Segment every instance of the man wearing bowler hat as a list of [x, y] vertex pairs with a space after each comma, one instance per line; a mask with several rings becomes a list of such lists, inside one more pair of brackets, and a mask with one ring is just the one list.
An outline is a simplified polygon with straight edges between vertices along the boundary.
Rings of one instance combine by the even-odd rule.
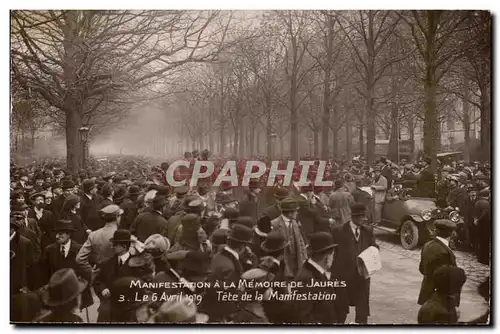
[[121, 208], [124, 212], [123, 216], [121, 220], [121, 228], [129, 229], [135, 219], [138, 215], [139, 206], [138, 201], [138, 196], [142, 194], [140, 187], [135, 185], [133, 185], [128, 188], [127, 192], [123, 201], [120, 205]]
[[[322, 294], [331, 296], [330, 300], [311, 300], [297, 301], [295, 304], [297, 312], [296, 322], [305, 324], [310, 323], [330, 324], [339, 322], [336, 307], [336, 290], [333, 284], [333, 280], [332, 273], [329, 271], [332, 266], [337, 245], [329, 232], [319, 232], [311, 235], [309, 248], [310, 256], [302, 266], [294, 280], [303, 283], [303, 287], [298, 289], [300, 293], [318, 295]], [[329, 286], [325, 284], [319, 282], [330, 282]]]
[[366, 209], [364, 205], [360, 203], [354, 203], [351, 207], [351, 219], [350, 221], [332, 229], [332, 235], [335, 243], [338, 244], [338, 250], [335, 256], [332, 272], [336, 273], [339, 280], [344, 280], [346, 284], [346, 288], [340, 291], [348, 293], [345, 301], [339, 300], [337, 305], [338, 319], [340, 323], [344, 322], [349, 311], [348, 305], [355, 306], [355, 323], [367, 323], [370, 312], [369, 304], [370, 288], [370, 278], [365, 278], [358, 272], [357, 256], [371, 246], [379, 248], [376, 243], [372, 228], [363, 224], [366, 222]]
[[53, 231], [55, 234], [56, 242], [49, 245], [43, 250], [42, 257], [40, 264], [40, 268], [43, 278], [43, 284], [47, 283], [52, 275], [59, 270], [65, 268], [71, 268], [76, 271], [79, 271], [76, 262], [76, 257], [82, 245], [72, 240], [72, 234], [75, 230], [71, 221], [67, 220], [59, 220], [54, 226]]
[[[434, 222], [436, 233], [436, 237], [425, 244], [422, 249], [421, 254], [421, 260], [419, 266], [419, 272], [423, 275], [423, 279], [418, 299], [418, 304], [423, 305], [432, 295], [435, 289], [434, 276], [435, 271], [441, 266], [446, 265], [457, 266], [455, 255], [449, 246], [450, 239], [453, 232], [456, 228], [456, 224], [450, 220], [446, 219], [439, 219]], [[456, 300], [456, 306], [459, 306], [459, 295]]]
[[[259, 268], [264, 270], [269, 273], [269, 277], [274, 281], [281, 282], [285, 281], [284, 276], [284, 262], [283, 260], [285, 248], [289, 245], [289, 242], [281, 231], [270, 231], [267, 235], [264, 241], [260, 246], [262, 250], [261, 252], [264, 256], [260, 259]], [[262, 302], [267, 317], [270, 323], [277, 324], [289, 323], [294, 321], [293, 312], [293, 301], [281, 301], [274, 299], [269, 299]], [[281, 287], [272, 289], [279, 294], [285, 294], [290, 291], [286, 288]]]
[[110, 289], [111, 286], [116, 279], [130, 275], [130, 270], [128, 263], [130, 256], [129, 250], [131, 243], [131, 235], [130, 231], [123, 229], [117, 229], [110, 240], [114, 250], [114, 256], [100, 264], [100, 270], [94, 282], [94, 288], [96, 295], [100, 298], [101, 302], [98, 312], [99, 311], [98, 322], [104, 322], [109, 321], [109, 298], [111, 294]]
[[282, 214], [271, 222], [273, 230], [279, 231], [286, 236], [286, 240], [290, 242], [286, 248], [284, 253], [285, 275], [285, 279], [293, 279], [307, 258], [307, 240], [303, 232], [300, 224], [297, 220], [297, 215], [299, 208], [297, 201], [293, 197], [288, 197], [280, 202], [279, 206]]
[[[233, 294], [240, 294], [237, 285], [243, 271], [243, 267], [240, 257], [246, 250], [246, 246], [251, 243], [252, 237], [252, 229], [244, 225], [236, 224], [231, 228], [228, 238], [227, 243], [220, 252], [216, 253], [211, 260], [210, 271], [207, 281], [212, 282], [212, 288], [216, 281], [226, 284], [227, 290], [224, 290]], [[231, 301], [224, 301], [218, 298], [217, 291], [224, 291], [222, 288], [209, 289], [202, 303], [203, 307], [206, 311], [212, 321], [217, 322], [223, 321], [225, 316], [229, 314], [237, 306], [237, 302]], [[232, 283], [237, 286], [233, 288], [228, 286]]]

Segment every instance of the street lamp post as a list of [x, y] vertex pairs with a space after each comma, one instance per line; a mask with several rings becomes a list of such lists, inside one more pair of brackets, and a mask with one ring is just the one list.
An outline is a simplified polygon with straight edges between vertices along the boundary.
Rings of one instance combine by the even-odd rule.
[[88, 136], [90, 129], [88, 126], [83, 126], [79, 128], [80, 139], [82, 146], [82, 168], [86, 168], [89, 153], [88, 146]]

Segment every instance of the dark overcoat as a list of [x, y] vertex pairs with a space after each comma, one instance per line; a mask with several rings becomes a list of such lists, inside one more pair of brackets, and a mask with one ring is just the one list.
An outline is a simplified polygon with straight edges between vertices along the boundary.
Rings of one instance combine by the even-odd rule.
[[80, 210], [81, 219], [86, 226], [93, 231], [97, 230], [104, 226], [103, 222], [100, 218], [98, 210], [98, 204], [99, 198], [96, 196], [92, 196], [92, 199], [89, 198], [84, 194], [80, 196], [81, 209]]
[[85, 225], [80, 216], [71, 212], [63, 214], [63, 218], [66, 219], [70, 220], [75, 231], [72, 232], [72, 239], [81, 245], [87, 240], [87, 232], [86, 232], [89, 228]]
[[[422, 305], [431, 297], [434, 292], [434, 286], [435, 286], [433, 278], [434, 273], [440, 266], [447, 265], [456, 266], [456, 258], [452, 250], [436, 238], [427, 242], [423, 247], [421, 253], [421, 258], [419, 268], [420, 273], [424, 276], [423, 278], [417, 304]], [[458, 307], [459, 298], [456, 302]]]
[[[330, 324], [337, 323], [338, 321], [337, 309], [335, 300], [300, 300], [295, 303], [296, 322], [303, 324]], [[295, 278], [295, 281], [303, 283], [303, 287], [299, 288], [297, 292], [303, 294], [319, 295], [321, 293], [335, 295], [336, 291], [333, 287], [309, 287], [311, 280], [318, 282], [326, 282], [330, 280], [322, 273], [317, 270], [309, 261], [305, 262]]]
[[357, 256], [371, 246], [379, 248], [376, 243], [372, 228], [364, 225], [360, 226], [360, 232], [359, 241], [356, 241], [355, 237], [349, 223], [348, 222], [332, 229], [332, 234], [335, 244], [338, 244], [337, 250], [332, 268], [332, 272], [337, 274], [339, 280], [344, 280], [347, 286], [344, 290], [347, 294], [347, 301], [344, 302], [344, 305], [339, 305], [339, 309], [341, 309], [348, 314], [348, 305], [352, 306], [356, 306], [358, 312], [370, 315], [369, 301], [370, 291], [370, 278], [366, 279], [359, 274], [357, 264]]
[[151, 235], [155, 234], [159, 234], [163, 236], [168, 237], [168, 228], [167, 230], [168, 223], [166, 219], [157, 211], [150, 211], [139, 214], [132, 224], [130, 229], [131, 233], [137, 237], [142, 243]]
[[130, 229], [131, 225], [138, 215], [138, 212], [139, 206], [136, 202], [129, 198], [125, 198], [121, 204], [120, 205], [121, 208], [124, 212], [121, 218], [120, 224], [120, 228], [126, 229]]
[[240, 217], [241, 216], [245, 216], [252, 217], [252, 219], [256, 222], [259, 217], [259, 213], [260, 211], [259, 207], [260, 203], [259, 204], [259, 199], [256, 195], [252, 195], [248, 190], [243, 197], [242, 201], [239, 204]]
[[98, 322], [104, 322], [111, 321], [111, 301], [103, 297], [102, 294], [103, 290], [108, 289], [111, 291], [111, 286], [116, 279], [132, 275], [131, 270], [128, 264], [130, 256], [125, 263], [120, 266], [118, 262], [118, 257], [115, 255], [100, 265], [100, 270], [94, 282], [94, 290], [100, 301], [100, 305], [98, 311]]
[[10, 250], [15, 254], [10, 260], [10, 281], [11, 295], [18, 292], [22, 288], [28, 286], [28, 270], [33, 264], [33, 245], [29, 239], [17, 233], [10, 242]]
[[[202, 302], [202, 312], [208, 314], [210, 321], [217, 322], [222, 321], [238, 307], [239, 301], [225, 301], [220, 299], [217, 294], [218, 291], [223, 291], [227, 293], [239, 295], [238, 282], [243, 272], [243, 268], [239, 260], [232, 254], [224, 248], [220, 252], [216, 253], [212, 258], [210, 265], [210, 273], [207, 278], [207, 281], [212, 283], [212, 288], [208, 289], [205, 297]], [[218, 281], [221, 286], [217, 288], [213, 285]], [[231, 287], [231, 283], [236, 286]]]
[[23, 220], [21, 227], [18, 229], [18, 233], [29, 239], [31, 241], [33, 248], [33, 252], [32, 256], [35, 264], [40, 260], [41, 254], [41, 241], [42, 233], [35, 219], [27, 218], [27, 226]]
[[49, 282], [51, 276], [57, 271], [64, 268], [71, 268], [78, 274], [79, 270], [75, 260], [78, 253], [82, 245], [71, 239], [68, 255], [64, 258], [60, 251], [60, 245], [56, 243], [51, 244], [44, 249], [40, 263], [39, 267], [43, 286]]
[[37, 218], [36, 213], [32, 207], [28, 212], [28, 218], [35, 219], [41, 231], [41, 248], [42, 250], [49, 245], [55, 241], [53, 230], [54, 224], [55, 222], [53, 213], [49, 210], [43, 208], [42, 217], [39, 219]]

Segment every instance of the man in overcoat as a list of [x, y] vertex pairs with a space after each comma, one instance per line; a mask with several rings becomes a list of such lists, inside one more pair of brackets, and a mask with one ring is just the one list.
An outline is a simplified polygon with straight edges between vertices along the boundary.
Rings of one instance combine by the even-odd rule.
[[129, 249], [131, 244], [131, 235], [130, 231], [123, 229], [119, 229], [114, 232], [113, 236], [110, 240], [114, 249], [114, 256], [101, 264], [99, 273], [96, 278], [94, 284], [94, 291], [101, 301], [98, 312], [99, 311], [98, 322], [104, 322], [109, 321], [110, 308], [109, 298], [111, 294], [110, 288], [115, 280], [122, 277], [131, 276], [131, 270], [128, 265], [130, 257]]
[[36, 193], [31, 196], [31, 202], [33, 203], [33, 207], [28, 210], [28, 219], [35, 219], [41, 231], [41, 248], [42, 250], [47, 246], [52, 243], [53, 239], [52, 232], [54, 226], [53, 213], [49, 210], [45, 209], [45, 193]]
[[239, 205], [240, 216], [247, 216], [252, 217], [256, 222], [259, 217], [260, 208], [259, 207], [260, 202], [259, 200], [259, 196], [261, 189], [260, 189], [258, 180], [254, 179], [250, 179], [248, 189], [243, 199]]
[[418, 324], [457, 324], [459, 316], [453, 297], [460, 293], [462, 287], [466, 280], [466, 276], [464, 270], [455, 266], [445, 265], [440, 267], [434, 272], [433, 279], [435, 283], [435, 292], [431, 295], [430, 299], [425, 302], [420, 309], [418, 313]]
[[82, 186], [83, 193], [80, 197], [81, 208], [80, 212], [81, 218], [84, 224], [93, 231], [95, 231], [103, 226], [102, 221], [99, 216], [98, 208], [98, 204], [100, 201], [99, 195], [97, 193], [97, 187], [94, 181], [88, 179], [83, 181]]
[[[334, 261], [332, 272], [336, 273], [340, 280], [344, 280], [346, 283], [347, 298], [350, 306], [355, 306], [356, 313], [355, 318], [356, 323], [367, 323], [370, 312], [369, 304], [370, 290], [370, 278], [365, 278], [358, 272], [357, 256], [371, 246], [378, 247], [371, 227], [364, 225], [366, 221], [366, 209], [364, 205], [359, 203], [354, 203], [351, 207], [351, 217], [350, 221], [334, 228], [332, 232], [334, 243], [338, 244], [337, 252]], [[348, 308], [339, 306], [338, 310], [342, 310], [342, 314], [339, 314], [339, 322], [344, 323], [348, 312]]]
[[310, 286], [315, 283], [332, 281], [332, 274], [329, 270], [333, 263], [335, 249], [338, 245], [334, 243], [331, 233], [326, 232], [318, 232], [310, 236], [310, 251], [311, 255], [303, 265], [294, 280], [303, 283], [303, 287], [298, 289], [299, 293], [306, 294], [311, 293], [315, 295], [330, 295], [331, 300], [303, 300], [295, 302], [296, 312], [297, 315], [296, 322], [304, 324], [330, 324], [339, 322], [336, 298], [336, 289], [332, 286], [321, 287], [317, 286]]
[[72, 240], [72, 234], [75, 230], [70, 220], [59, 220], [56, 224], [53, 230], [56, 237], [56, 242], [48, 246], [43, 250], [42, 257], [39, 268], [43, 277], [42, 280], [42, 284], [44, 285], [49, 282], [51, 276], [60, 269], [67, 268], [71, 268], [77, 272], [78, 272], [78, 267], [76, 263], [76, 257], [82, 245]]
[[329, 200], [329, 206], [332, 213], [333, 218], [335, 221], [335, 225], [339, 225], [348, 222], [350, 218], [350, 207], [354, 202], [352, 195], [344, 185], [342, 180], [336, 180], [334, 183], [334, 190], [331, 194]]
[[13, 217], [11, 217], [10, 222], [10, 289], [11, 295], [17, 294], [21, 291], [28, 292], [28, 273], [29, 269], [33, 264], [33, 246], [30, 240], [19, 233], [19, 229], [21, 228], [21, 222]]
[[[251, 243], [252, 235], [252, 231], [249, 227], [239, 224], [235, 224], [231, 229], [228, 238], [227, 245], [224, 246], [221, 251], [214, 255], [211, 261], [210, 268], [210, 272], [207, 281], [212, 283], [212, 289], [209, 289], [202, 303], [202, 307], [209, 316], [210, 321], [217, 322], [223, 321], [228, 314], [232, 312], [239, 302], [235, 301], [224, 301], [218, 297], [217, 292], [223, 291], [229, 293], [238, 295], [239, 291], [237, 287], [239, 280], [243, 272], [243, 267], [240, 257], [246, 250], [246, 246]], [[217, 288], [214, 285], [217, 280], [221, 286]], [[230, 287], [231, 282], [237, 286]], [[225, 288], [221, 287], [225, 283]]]
[[155, 234], [159, 234], [168, 237], [168, 223], [166, 219], [162, 216], [163, 209], [167, 204], [167, 200], [165, 197], [157, 195], [153, 201], [153, 210], [141, 213], [137, 217], [132, 224], [130, 228], [131, 233], [137, 237], [137, 239], [143, 242], [151, 235]]
[[120, 227], [126, 229], [130, 229], [131, 225], [138, 215], [139, 206], [138, 201], [138, 197], [141, 193], [140, 187], [135, 185], [131, 185], [128, 189], [124, 199], [120, 205], [121, 209], [124, 210], [124, 213], [120, 223]]
[[330, 229], [328, 218], [326, 218], [326, 210], [320, 202], [318, 197], [313, 192], [313, 186], [311, 185], [305, 187], [301, 187], [301, 192], [298, 201], [299, 205], [298, 216], [298, 220], [301, 223], [304, 234], [308, 237], [316, 232], [329, 231]]
[[297, 215], [299, 208], [297, 201], [291, 197], [286, 197], [279, 205], [282, 214], [271, 222], [273, 230], [282, 232], [290, 243], [285, 249], [284, 255], [285, 273], [285, 279], [293, 279], [307, 258], [307, 239], [300, 223], [297, 219]]
[[[435, 289], [434, 274], [439, 267], [446, 265], [456, 266], [456, 257], [455, 255], [449, 246], [450, 239], [453, 232], [456, 228], [456, 224], [449, 220], [445, 219], [440, 219], [435, 221], [436, 237], [425, 244], [422, 249], [421, 254], [421, 258], [419, 266], [419, 272], [423, 275], [423, 279], [418, 299], [418, 304], [423, 305], [432, 295]], [[459, 294], [456, 298], [456, 306], [459, 306], [460, 297]]]

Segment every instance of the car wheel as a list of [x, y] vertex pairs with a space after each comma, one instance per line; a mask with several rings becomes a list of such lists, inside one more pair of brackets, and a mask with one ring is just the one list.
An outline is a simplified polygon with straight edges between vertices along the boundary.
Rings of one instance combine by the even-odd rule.
[[419, 232], [417, 227], [414, 222], [408, 220], [403, 223], [401, 227], [400, 234], [401, 243], [403, 248], [409, 250], [416, 248], [418, 244], [419, 236]]

